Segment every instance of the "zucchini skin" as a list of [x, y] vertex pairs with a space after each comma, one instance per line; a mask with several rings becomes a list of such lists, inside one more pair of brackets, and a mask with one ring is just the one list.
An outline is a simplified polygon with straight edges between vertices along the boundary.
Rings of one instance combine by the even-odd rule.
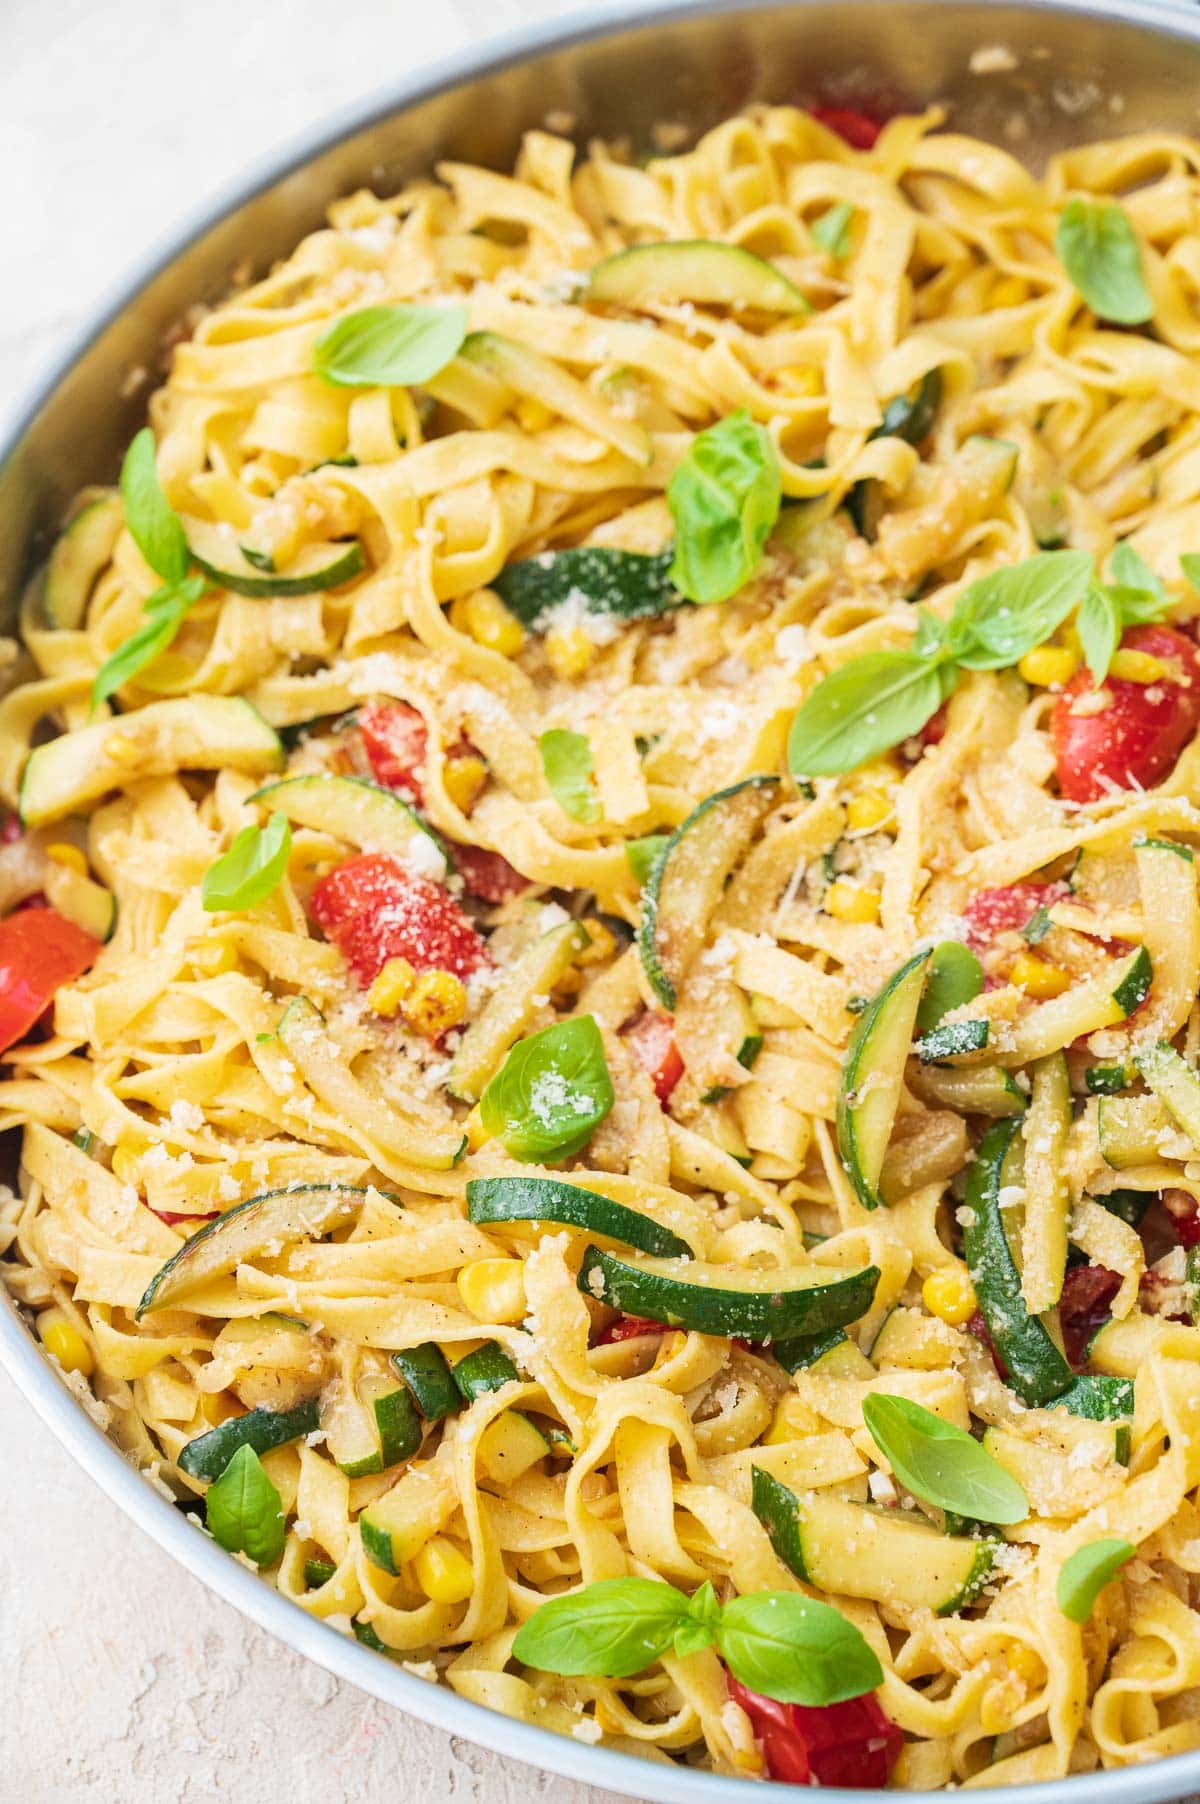
[[428, 1342], [392, 1354], [390, 1363], [408, 1387], [417, 1409], [427, 1422], [439, 1421], [461, 1409], [463, 1402], [463, 1394], [444, 1355], [435, 1342]]
[[588, 611], [598, 618], [640, 619], [654, 617], [684, 605], [684, 599], [667, 578], [674, 556], [673, 549], [654, 555], [598, 546], [584, 546], [545, 553], [509, 564], [490, 584], [521, 625], [535, 634], [546, 631], [554, 611], [573, 595], [583, 594], [589, 604]]
[[790, 1373], [810, 1367], [826, 1354], [847, 1340], [844, 1328], [836, 1328], [826, 1332], [793, 1337], [773, 1343], [771, 1352], [775, 1359]]
[[771, 1342], [779, 1335], [788, 1340], [802, 1334], [819, 1334], [859, 1319], [870, 1308], [880, 1276], [879, 1268], [870, 1266], [857, 1273], [838, 1275], [832, 1267], [830, 1283], [787, 1292], [741, 1291], [691, 1283], [624, 1262], [593, 1244], [585, 1250], [577, 1285], [583, 1294], [628, 1314], [664, 1322], [669, 1326], [711, 1335]]
[[[898, 1008], [902, 1019], [910, 1016], [905, 1035], [905, 1055], [931, 952], [917, 952], [895, 972], [869, 1002], [854, 1024], [845, 1056], [836, 1107], [836, 1135], [840, 1158], [860, 1203], [867, 1209], [876, 1209], [882, 1202], [877, 1179], [870, 1175], [864, 1164], [863, 1125], [860, 1119], [861, 1099], [856, 1095], [860, 1082], [871, 1077], [870, 1064], [878, 1057], [880, 1037], [891, 1037], [893, 1011]], [[888, 1125], [888, 1137], [894, 1120], [894, 1113]], [[883, 1167], [881, 1151], [878, 1166]], [[895, 1086], [898, 1101], [899, 1082]]]
[[452, 1367], [452, 1376], [463, 1399], [469, 1404], [479, 1397], [502, 1388], [507, 1383], [520, 1381], [520, 1374], [514, 1362], [497, 1342], [490, 1340]]
[[218, 1479], [241, 1446], [248, 1445], [259, 1455], [316, 1431], [319, 1425], [316, 1399], [286, 1411], [273, 1411], [260, 1407], [226, 1421], [186, 1444], [178, 1457], [177, 1466], [191, 1477], [209, 1481]]
[[996, 1122], [983, 1137], [970, 1171], [965, 1200], [968, 1214], [963, 1237], [965, 1258], [987, 1328], [1008, 1371], [1008, 1383], [1028, 1406], [1046, 1406], [1073, 1386], [1075, 1375], [1040, 1320], [1029, 1314], [1022, 1297], [1020, 1277], [1007, 1240], [999, 1200], [1001, 1170], [1017, 1125], [1012, 1119]]
[[914, 1050], [922, 1063], [930, 1063], [985, 1049], [989, 1043], [990, 1022], [982, 1016], [939, 1025], [915, 1043]]
[[469, 1180], [466, 1191], [469, 1221], [480, 1224], [514, 1221], [555, 1221], [619, 1241], [636, 1250], [662, 1257], [690, 1256], [694, 1249], [679, 1236], [644, 1214], [595, 1192], [556, 1179], [525, 1177], [501, 1177]]

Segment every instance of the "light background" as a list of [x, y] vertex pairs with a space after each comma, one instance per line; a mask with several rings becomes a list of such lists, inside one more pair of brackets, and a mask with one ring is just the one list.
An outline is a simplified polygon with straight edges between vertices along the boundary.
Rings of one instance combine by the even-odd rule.
[[[299, 1659], [207, 1592], [128, 1522], [73, 1464], [0, 1373], [0, 1804], [376, 1804], [530, 1804], [599, 1804], [613, 1797], [506, 1761], [412, 1721]], [[569, 15], [572, 0], [148, 0], [0, 0], [0, 416], [117, 279], [207, 196], [312, 123], [418, 64], [534, 19]]]

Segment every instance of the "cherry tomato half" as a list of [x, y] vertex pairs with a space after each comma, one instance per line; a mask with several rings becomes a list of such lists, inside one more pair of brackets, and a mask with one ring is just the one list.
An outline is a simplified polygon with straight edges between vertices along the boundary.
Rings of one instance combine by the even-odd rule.
[[423, 798], [423, 780], [428, 736], [425, 721], [419, 712], [407, 703], [390, 700], [372, 700], [363, 707], [358, 716], [358, 725], [367, 759], [375, 782], [401, 792], [418, 804]]
[[463, 980], [489, 961], [486, 945], [470, 920], [444, 888], [409, 869], [397, 859], [387, 854], [362, 854], [337, 867], [316, 885], [311, 898], [311, 912], [327, 938], [339, 948], [361, 985], [367, 988], [390, 958], [406, 958], [416, 971], [446, 970]]
[[728, 1675], [729, 1695], [745, 1710], [761, 1743], [770, 1779], [790, 1784], [872, 1788], [885, 1786], [903, 1744], [903, 1732], [885, 1714], [873, 1693], [827, 1706], [812, 1707], [783, 1703], [749, 1691]]
[[834, 132], [853, 148], [860, 150], [869, 150], [874, 146], [880, 134], [884, 122], [861, 110], [846, 107], [827, 105], [817, 105], [809, 109], [812, 116], [828, 129]]
[[1089, 672], [1083, 668], [1065, 687], [1054, 708], [1052, 727], [1060, 794], [1077, 804], [1096, 800], [1115, 788], [1154, 787], [1168, 774], [1200, 725], [1200, 659], [1191, 640], [1168, 626], [1150, 625], [1132, 628], [1123, 636], [1122, 647], [1160, 658], [1169, 666], [1169, 674], [1150, 685], [1109, 677], [1103, 683], [1099, 710], [1091, 712], [1097, 692]]
[[665, 1107], [675, 1086], [683, 1075], [685, 1067], [674, 1038], [672, 1016], [661, 1011], [647, 1010], [622, 1035], [637, 1061], [650, 1076], [659, 1102]]
[[57, 990], [88, 970], [101, 950], [101, 943], [50, 907], [24, 908], [0, 922], [0, 1053], [24, 1037], [49, 1006]]

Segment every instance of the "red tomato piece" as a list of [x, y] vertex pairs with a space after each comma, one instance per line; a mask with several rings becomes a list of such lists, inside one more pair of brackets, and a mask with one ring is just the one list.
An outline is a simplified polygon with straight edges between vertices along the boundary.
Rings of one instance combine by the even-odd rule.
[[661, 1011], [647, 1010], [622, 1034], [637, 1061], [650, 1076], [660, 1105], [666, 1105], [675, 1086], [683, 1075], [685, 1067], [674, 1038], [672, 1017]]
[[1171, 674], [1150, 685], [1107, 677], [1102, 690], [1112, 699], [1100, 712], [1075, 711], [1082, 699], [1096, 693], [1090, 673], [1084, 668], [1066, 685], [1056, 704], [1052, 724], [1060, 794], [1076, 804], [1096, 800], [1112, 790], [1155, 786], [1168, 774], [1200, 725], [1200, 659], [1191, 640], [1168, 626], [1148, 625], [1126, 631], [1121, 646], [1160, 658], [1171, 667]]
[[967, 945], [977, 952], [987, 948], [1000, 933], [1022, 930], [1039, 908], [1061, 900], [1069, 894], [1068, 885], [1059, 882], [1049, 884], [1027, 883], [980, 891], [969, 900], [962, 914], [967, 927]]
[[1085, 1363], [1088, 1345], [1093, 1335], [1111, 1316], [1111, 1303], [1123, 1281], [1119, 1274], [1101, 1266], [1088, 1264], [1071, 1267], [1065, 1274], [1059, 1309], [1064, 1351], [1071, 1366], [1078, 1369]]
[[525, 891], [530, 882], [500, 854], [480, 847], [453, 844], [451, 850], [454, 865], [468, 894], [492, 904], [499, 904]]
[[999, 1376], [1007, 1380], [1008, 1370], [996, 1347], [981, 1311], [977, 1310], [966, 1324], [968, 1331], [983, 1344], [990, 1354]]
[[0, 843], [11, 844], [20, 840], [23, 836], [23, 828], [18, 814], [12, 813], [6, 817], [0, 830]]
[[157, 1210], [151, 1208], [150, 1212], [166, 1225], [175, 1226], [186, 1224], [200, 1225], [216, 1219], [222, 1211], [217, 1210], [202, 1213], [192, 1212], [180, 1212]]
[[903, 1732], [884, 1713], [874, 1693], [827, 1706], [811, 1707], [782, 1703], [748, 1690], [728, 1675], [729, 1694], [748, 1715], [762, 1748], [769, 1776], [775, 1782], [850, 1788], [885, 1787], [904, 1741]]
[[358, 715], [358, 725], [373, 778], [381, 785], [402, 792], [417, 804], [423, 800], [423, 782], [428, 736], [425, 722], [418, 710], [403, 701], [373, 700], [364, 706]]
[[669, 1332], [668, 1325], [653, 1319], [628, 1316], [620, 1316], [599, 1332], [593, 1345], [606, 1345], [653, 1334], [657, 1335]]
[[1161, 1201], [1174, 1229], [1180, 1244], [1187, 1249], [1200, 1243], [1200, 1213], [1195, 1200], [1188, 1192], [1178, 1189], [1166, 1189], [1161, 1196]]
[[829, 105], [817, 105], [809, 109], [812, 116], [828, 129], [834, 132], [853, 148], [860, 150], [869, 150], [875, 145], [885, 122], [859, 109]]
[[441, 968], [464, 980], [489, 961], [486, 946], [473, 924], [444, 888], [406, 868], [398, 859], [386, 854], [362, 854], [337, 867], [315, 887], [311, 901], [312, 914], [328, 939], [338, 947], [361, 985], [367, 988], [390, 958], [406, 958], [418, 973]]
[[57, 990], [88, 971], [101, 949], [100, 942], [49, 907], [24, 908], [0, 922], [0, 1053], [24, 1037], [50, 1005]]

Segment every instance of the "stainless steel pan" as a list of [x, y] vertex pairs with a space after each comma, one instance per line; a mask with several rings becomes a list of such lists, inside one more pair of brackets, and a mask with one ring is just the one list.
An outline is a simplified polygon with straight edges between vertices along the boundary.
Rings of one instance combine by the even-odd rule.
[[[866, 99], [895, 108], [944, 101], [955, 127], [998, 142], [1034, 162], [1072, 141], [1147, 129], [1197, 130], [1200, 125], [1200, 8], [1113, 0], [1001, 3], [997, 0], [695, 0], [657, 7], [623, 2], [597, 13], [507, 37], [395, 84], [252, 173], [219, 206], [191, 219], [116, 295], [0, 438], [0, 618], [12, 621], [24, 576], [80, 485], [111, 480], [162, 364], [162, 341], [192, 302], [218, 299], [238, 271], [261, 272], [318, 223], [329, 201], [359, 184], [395, 186], [445, 155], [508, 168], [523, 131], [554, 114], [571, 115], [581, 145], [596, 133], [648, 144], [653, 126], [667, 120], [697, 132], [753, 100]], [[733, 1781], [594, 1748], [500, 1716], [423, 1682], [303, 1613], [215, 1546], [139, 1476], [95, 1427], [55, 1375], [0, 1285], [0, 1360], [39, 1413], [100, 1487], [161, 1545], [235, 1607], [292, 1647], [362, 1689], [446, 1730], [542, 1768], [662, 1804], [762, 1804], [767, 1795], [756, 1781]], [[1007, 1791], [1008, 1804], [1152, 1804], [1200, 1789], [1199, 1752], [1146, 1766]], [[995, 46], [1010, 51], [1013, 66], [999, 69], [976, 53]], [[838, 1792], [863, 1804], [883, 1793]]]

